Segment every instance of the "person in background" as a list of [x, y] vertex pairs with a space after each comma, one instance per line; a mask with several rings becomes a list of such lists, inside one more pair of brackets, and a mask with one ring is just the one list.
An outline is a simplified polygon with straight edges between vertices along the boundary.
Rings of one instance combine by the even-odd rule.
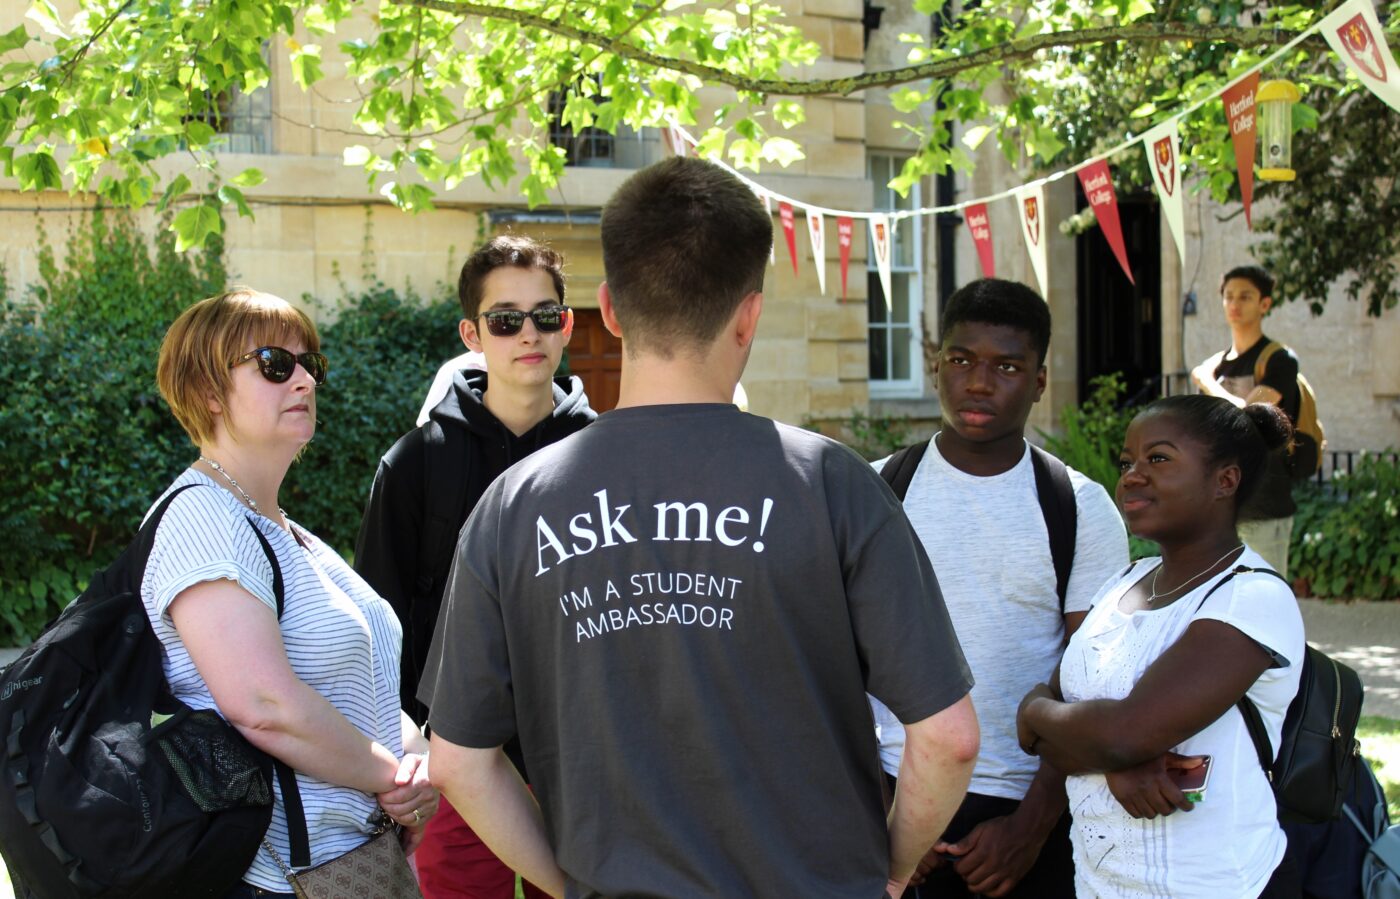
[[[1193, 381], [1203, 394], [1224, 399], [1241, 408], [1248, 403], [1263, 403], [1278, 406], [1296, 426], [1300, 409], [1299, 360], [1289, 347], [1281, 345], [1268, 356], [1261, 378], [1256, 378], [1257, 361], [1272, 341], [1263, 333], [1262, 324], [1273, 304], [1274, 278], [1259, 266], [1239, 266], [1227, 272], [1221, 280], [1221, 296], [1231, 335], [1231, 346], [1203, 361], [1192, 373]], [[1239, 526], [1241, 537], [1284, 577], [1288, 577], [1288, 554], [1295, 508], [1287, 447], [1272, 452], [1250, 504], [1243, 509]]]
[[[608, 201], [601, 226], [606, 281], [598, 290], [602, 319], [623, 345], [619, 407], [576, 435], [540, 450], [495, 480], [464, 530], [434, 643], [435, 676], [421, 694], [431, 707], [433, 777], [494, 852], [550, 894], [660, 897], [897, 896], [965, 792], [978, 741], [967, 671], [928, 560], [896, 499], [861, 458], [828, 438], [738, 411], [730, 402], [756, 337], [772, 235], [772, 220], [744, 183], [709, 161], [675, 157], [632, 175]], [[906, 726], [906, 754], [892, 808], [886, 813], [866, 691], [880, 698]], [[519, 735], [535, 792], [528, 792], [500, 747]]]
[[[579, 378], [554, 377], [572, 330], [572, 312], [564, 303], [563, 259], [549, 247], [522, 236], [506, 235], [494, 238], [465, 261], [458, 284], [463, 316], [458, 328], [465, 346], [484, 357], [489, 371], [465, 370], [454, 373], [450, 393], [433, 408], [429, 422], [401, 437], [381, 459], [362, 520], [355, 556], [356, 570], [390, 602], [408, 632], [401, 674], [403, 704], [423, 723], [429, 710], [416, 699], [459, 532], [489, 484], [511, 465], [595, 420]], [[450, 805], [430, 825], [417, 859], [420, 884], [427, 898], [514, 899], [515, 873], [492, 854]], [[521, 774], [526, 773], [518, 742], [512, 742], [507, 751]], [[532, 885], [526, 895], [540, 895]]]
[[[1124, 522], [1104, 488], [1067, 468], [1076, 510], [1070, 573], [1061, 600], [1035, 465], [1040, 463], [1025, 438], [1027, 420], [1046, 385], [1051, 319], [1047, 303], [1029, 287], [1012, 281], [982, 279], [963, 286], [949, 300], [940, 325], [941, 347], [934, 366], [942, 416], [941, 430], [931, 438], [903, 497], [905, 510], [933, 564], [959, 640], [978, 682], [971, 693], [982, 730], [982, 744], [967, 797], [923, 865], [928, 874], [915, 892], [919, 897], [1014, 896], [1073, 899], [1074, 883], [1063, 775], [1021, 752], [1016, 741], [1016, 708], [1027, 689], [1051, 676], [1067, 638], [1078, 627], [1099, 587], [1129, 562]], [[881, 703], [873, 701], [886, 771], [894, 776], [902, 759], [903, 728]]]
[[1278, 746], [1285, 714], [1298, 689], [1305, 646], [1302, 619], [1291, 589], [1239, 535], [1235, 521], [1261, 478], [1269, 451], [1287, 444], [1291, 430], [1286, 416], [1273, 404], [1250, 404], [1242, 409], [1223, 399], [1194, 395], [1159, 399], [1133, 418], [1122, 449], [1117, 499], [1132, 534], [1158, 542], [1162, 556], [1141, 560], [1105, 585], [1066, 650], [1055, 678], [1026, 694], [1017, 717], [1021, 747], [1066, 774], [1079, 896], [1168, 896], [1186, 899], [1299, 897], [1299, 874], [1278, 821], [1273, 791], [1236, 703], [1246, 695], [1259, 711], [1272, 746]]
[[[437, 793], [428, 781], [427, 740], [400, 706], [398, 681], [401, 628], [388, 604], [331, 549], [282, 511], [279, 494], [287, 470], [317, 429], [316, 391], [329, 367], [311, 320], [284, 300], [245, 287], [191, 305], [170, 327], [161, 345], [156, 376], [161, 394], [198, 449], [198, 458], [165, 492], [192, 485], [174, 498], [158, 526], [140, 590], [146, 611], [162, 647], [162, 668], [175, 697], [195, 709], [216, 709], [254, 745], [296, 771], [313, 866], [354, 850], [370, 838], [372, 817], [380, 807], [406, 828], [411, 852], [437, 809]], [[292, 896], [273, 850], [285, 861], [291, 858], [287, 811], [279, 788], [265, 843], [232, 897]], [[273, 568], [253, 528], [268, 541], [284, 582], [285, 605], [279, 622]]]

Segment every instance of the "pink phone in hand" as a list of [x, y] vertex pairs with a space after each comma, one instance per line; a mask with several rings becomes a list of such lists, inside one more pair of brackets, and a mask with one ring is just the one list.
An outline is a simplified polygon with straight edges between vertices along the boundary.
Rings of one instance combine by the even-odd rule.
[[1202, 801], [1207, 787], [1211, 765], [1211, 756], [1206, 755], [1199, 766], [1189, 769], [1172, 769], [1172, 776], [1177, 785], [1185, 794], [1187, 799], [1193, 803]]

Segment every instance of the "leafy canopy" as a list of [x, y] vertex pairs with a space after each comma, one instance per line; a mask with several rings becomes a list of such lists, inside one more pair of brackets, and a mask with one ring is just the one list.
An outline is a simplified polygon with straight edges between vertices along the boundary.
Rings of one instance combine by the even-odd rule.
[[[549, 143], [549, 95], [559, 94], [562, 123], [576, 129], [656, 126], [671, 118], [700, 134], [700, 150], [748, 170], [802, 158], [801, 146], [781, 133], [804, 120], [802, 97], [888, 89], [908, 131], [912, 158], [892, 184], [902, 191], [924, 175], [972, 167], [972, 151], [989, 138], [1025, 170], [1078, 161], [1202, 97], [1316, 21], [1328, 9], [1258, 0], [1022, 0], [970, 4], [955, 15], [948, 0], [912, 0], [915, 11], [933, 17], [933, 38], [907, 34], [908, 63], [892, 69], [830, 78], [805, 77], [819, 50], [776, 5], [757, 0], [698, 3], [693, 0], [319, 0], [77, 0], [78, 12], [64, 19], [51, 0], [33, 0], [26, 21], [0, 39], [0, 163], [26, 190], [68, 187], [123, 206], [182, 203], [172, 223], [182, 246], [197, 246], [220, 230], [219, 206], [252, 215], [242, 191], [262, 180], [257, 170], [221, 174], [216, 165], [218, 99], [234, 88], [245, 93], [267, 90], [272, 54], [284, 55], [295, 82], [309, 90], [328, 75], [348, 78], [358, 90], [354, 123], [367, 139], [344, 153], [384, 195], [405, 210], [430, 209], [436, 192], [477, 176], [495, 187], [516, 178], [529, 204], [543, 203], [562, 172], [566, 153]], [[1323, 107], [1338, 107], [1359, 89], [1316, 37], [1277, 66], [1306, 89], [1294, 124], [1313, 128]], [[1220, 104], [1207, 104], [1182, 124], [1186, 161], [1218, 200], [1235, 191], [1234, 164]], [[1114, 160], [1125, 188], [1150, 185], [1139, 151]], [[187, 153], [189, 171], [163, 181], [154, 162]], [[730, 87], [727, 101], [702, 113], [701, 88]], [[1400, 28], [1400, 1], [1380, 10], [1391, 36]], [[953, 123], [969, 126], [954, 140]]]

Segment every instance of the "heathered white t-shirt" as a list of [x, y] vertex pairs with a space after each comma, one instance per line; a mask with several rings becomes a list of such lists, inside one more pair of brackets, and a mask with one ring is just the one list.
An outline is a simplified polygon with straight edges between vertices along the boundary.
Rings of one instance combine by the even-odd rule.
[[[275, 610], [272, 569], [250, 525], [250, 520], [272, 545], [283, 577], [285, 604], [280, 627], [293, 673], [327, 699], [356, 728], [400, 757], [403, 753], [399, 694], [401, 627], [391, 608], [329, 546], [293, 523], [303, 543], [265, 517], [251, 514], [232, 494], [199, 471], [186, 470], [168, 489], [197, 483], [174, 499], [160, 523], [142, 582], [141, 597], [163, 652], [163, 670], [174, 696], [196, 710], [218, 708], [171, 621], [168, 606], [185, 588], [207, 581], [229, 579]], [[365, 842], [377, 804], [375, 796], [296, 773], [306, 817], [313, 865], [328, 861]], [[290, 891], [284, 875], [265, 848], [260, 849], [243, 880], [276, 893]], [[267, 838], [285, 862], [290, 860], [288, 830], [280, 788], [274, 779], [275, 806]]]
[[[1036, 684], [1048, 680], [1061, 657], [1064, 631], [1046, 525], [1038, 500], [1029, 446], [1016, 466], [999, 475], [980, 477], [958, 470], [942, 457], [934, 438], [915, 472], [904, 501], [905, 511], [930, 558], [955, 629], [976, 681], [971, 693], [981, 729], [981, 748], [968, 792], [1018, 800], [1024, 797], [1040, 761], [1022, 752], [1016, 738], [1015, 715], [1021, 699]], [[1075, 552], [1064, 611], [1085, 612], [1102, 585], [1128, 565], [1127, 534], [1117, 509], [1102, 486], [1070, 468], [1077, 508]], [[897, 775], [904, 744], [903, 726], [881, 703], [871, 698], [885, 771]]]
[[[1206, 728], [1172, 749], [1180, 754], [1212, 756], [1205, 796], [1192, 810], [1146, 820], [1131, 817], [1111, 793], [1102, 774], [1071, 776], [1067, 781], [1078, 897], [1171, 897], [1175, 899], [1258, 896], [1284, 856], [1287, 839], [1278, 822], [1274, 797], [1241, 713], [1233, 707]], [[1296, 600], [1286, 583], [1269, 574], [1241, 573], [1211, 592], [1224, 576], [1216, 576], [1164, 608], [1123, 613], [1118, 607], [1124, 593], [1159, 566], [1160, 558], [1141, 559], [1126, 576], [1109, 583], [1065, 651], [1059, 681], [1067, 702], [1125, 698], [1150, 666], [1183, 635], [1194, 620], [1215, 619], [1231, 625], [1263, 647], [1275, 662], [1246, 692], [1258, 709], [1272, 747], [1278, 747], [1285, 714], [1297, 691], [1305, 645], [1303, 624]], [[1247, 548], [1237, 564], [1253, 568], [1269, 567], [1264, 558]]]

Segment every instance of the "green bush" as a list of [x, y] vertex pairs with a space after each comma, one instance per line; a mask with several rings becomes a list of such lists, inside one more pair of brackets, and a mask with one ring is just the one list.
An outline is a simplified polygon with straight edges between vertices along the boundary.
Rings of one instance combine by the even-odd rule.
[[289, 472], [280, 500], [290, 515], [348, 557], [352, 552], [362, 512], [379, 459], [398, 437], [413, 428], [428, 386], [440, 364], [465, 351], [454, 327], [462, 312], [454, 295], [445, 295], [427, 304], [411, 293], [405, 298], [381, 284], [344, 300], [335, 322], [320, 329], [322, 347], [332, 362], [326, 383], [318, 392], [318, 424], [316, 437]]
[[108, 563], [125, 543], [157, 491], [189, 461], [188, 442], [159, 397], [155, 382], [156, 357], [165, 326], [187, 303], [218, 290], [226, 278], [217, 241], [200, 254], [177, 255], [173, 236], [162, 230], [153, 247], [127, 217], [97, 210], [72, 234], [62, 263], [40, 232], [40, 279], [24, 300], [0, 307], [0, 387], [6, 399], [0, 410], [0, 468], [6, 473], [0, 491], [0, 529], [10, 536], [0, 556], [0, 641], [26, 641], [85, 584], [94, 569]]
[[[1060, 420], [1062, 433], [1058, 435], [1040, 431], [1046, 449], [1071, 467], [1103, 486], [1112, 498], [1115, 494], [1119, 473], [1118, 462], [1128, 426], [1139, 410], [1136, 406], [1119, 406], [1120, 400], [1126, 390], [1121, 373], [1114, 372], [1090, 380], [1090, 396], [1078, 406], [1067, 406], [1061, 412]], [[1129, 535], [1131, 558], [1136, 559], [1157, 555], [1159, 551], [1154, 542]]]
[[1119, 402], [1125, 390], [1122, 374], [1114, 372], [1090, 380], [1090, 395], [1078, 406], [1065, 406], [1060, 415], [1061, 435], [1039, 431], [1046, 449], [1071, 467], [1104, 486], [1111, 496], [1114, 492], [1119, 477], [1118, 461], [1123, 445], [1127, 427], [1138, 410], [1134, 407], [1119, 408]]
[[[11, 536], [0, 555], [0, 645], [24, 644], [86, 584], [93, 571], [109, 563], [130, 538], [151, 501], [195, 457], [194, 449], [158, 394], [154, 378], [159, 345], [170, 322], [190, 303], [223, 290], [228, 280], [217, 241], [200, 254], [176, 254], [172, 235], [161, 229], [152, 245], [128, 217], [98, 210], [76, 230], [61, 261], [40, 234], [40, 282], [21, 300], [0, 305], [0, 387], [6, 398], [0, 412], [0, 530]], [[339, 304], [337, 319], [322, 329], [323, 348], [333, 364], [319, 397], [320, 432], [290, 473], [280, 498], [288, 513], [343, 552], [352, 549], [364, 500], [379, 457], [399, 435], [411, 428], [431, 377], [441, 363], [462, 350], [453, 325], [460, 313], [448, 297], [426, 304], [378, 285]]]
[[1325, 598], [1348, 597], [1371, 599], [1400, 599], [1400, 466], [1387, 457], [1363, 453], [1351, 473], [1337, 472], [1325, 487], [1310, 483], [1298, 486], [1293, 493], [1297, 502], [1290, 548], [1290, 575], [1306, 581], [1312, 595]]

